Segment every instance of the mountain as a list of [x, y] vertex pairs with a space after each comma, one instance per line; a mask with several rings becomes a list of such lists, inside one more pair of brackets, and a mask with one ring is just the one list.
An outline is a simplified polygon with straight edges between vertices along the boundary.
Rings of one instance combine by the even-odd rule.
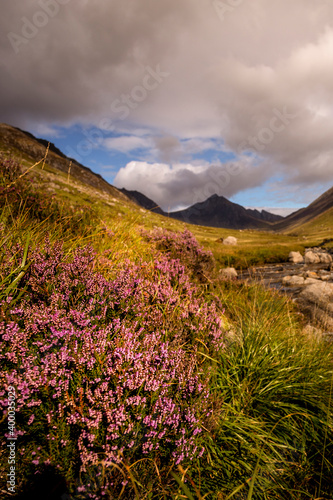
[[278, 221], [283, 220], [283, 216], [275, 214], [272, 213], [265, 210], [258, 211], [257, 209], [247, 209], [247, 212], [254, 217], [261, 220], [268, 222], [274, 223]]
[[[67, 174], [69, 171], [69, 166], [71, 161], [70, 176], [87, 185], [107, 193], [114, 197], [127, 200], [126, 195], [103, 179], [100, 175], [95, 173], [89, 168], [84, 166], [75, 160], [69, 158], [60, 151], [54, 144], [50, 143], [49, 151], [47, 157], [47, 162], [50, 166]], [[0, 122], [0, 145], [3, 150], [29, 156], [34, 161], [39, 161], [44, 157], [48, 141], [37, 138], [30, 133], [6, 124]]]
[[170, 217], [189, 223], [213, 227], [218, 227], [232, 229], [264, 229], [268, 230], [272, 229], [273, 222], [281, 220], [281, 216], [270, 214], [265, 211], [259, 212], [258, 210], [246, 209], [240, 205], [236, 204], [221, 196], [215, 194], [203, 202], [194, 204], [194, 205], [184, 210], [169, 213]]
[[313, 201], [310, 205], [295, 212], [291, 214], [278, 223], [274, 224], [274, 230], [283, 231], [298, 227], [311, 221], [333, 207], [333, 188], [330, 188], [319, 197]]
[[143, 194], [137, 191], [130, 191], [123, 188], [119, 190], [124, 193], [127, 197], [140, 206], [155, 213], [162, 215], [167, 215], [158, 205], [158, 204]]

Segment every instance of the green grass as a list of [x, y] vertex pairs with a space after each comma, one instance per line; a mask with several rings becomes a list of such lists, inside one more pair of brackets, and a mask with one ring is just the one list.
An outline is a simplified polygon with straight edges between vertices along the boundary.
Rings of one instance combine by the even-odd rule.
[[[255, 468], [259, 463], [259, 471], [255, 483], [253, 498], [274, 499], [282, 498], [286, 491], [290, 491], [290, 498], [301, 499], [308, 493], [319, 498], [321, 494], [331, 495], [331, 482], [333, 478], [332, 450], [332, 419], [327, 420], [327, 409], [330, 405], [332, 374], [332, 352], [324, 343], [303, 335], [292, 304], [277, 294], [265, 291], [259, 286], [225, 285], [221, 295], [234, 330], [228, 350], [220, 357], [215, 389], [223, 400], [219, 429], [215, 444], [220, 449], [238, 454], [239, 460], [231, 469], [227, 464], [225, 478], [228, 483], [236, 476], [234, 488], [241, 479], [244, 485], [252, 475]], [[327, 430], [329, 434], [329, 447], [323, 449]], [[217, 457], [223, 460], [226, 455], [217, 453]], [[309, 471], [311, 471], [311, 487], [309, 488]]]
[[[216, 374], [212, 386], [215, 396], [215, 405], [208, 442], [210, 452], [206, 460], [201, 462], [183, 475], [188, 481], [180, 488], [185, 498], [236, 499], [280, 500], [331, 499], [333, 492], [333, 431], [332, 394], [333, 366], [332, 349], [322, 341], [307, 336], [302, 333], [302, 326], [292, 303], [279, 295], [266, 291], [258, 285], [248, 286], [224, 282], [218, 294], [226, 308], [225, 324], [230, 331], [227, 348], [216, 361]], [[185, 484], [190, 491], [185, 491]]]

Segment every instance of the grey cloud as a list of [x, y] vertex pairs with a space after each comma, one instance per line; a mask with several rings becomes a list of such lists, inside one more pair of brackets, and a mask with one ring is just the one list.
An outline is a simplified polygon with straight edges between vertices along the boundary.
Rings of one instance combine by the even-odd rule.
[[[0, 50], [0, 98], [1, 120], [21, 127], [67, 125], [78, 122], [97, 125], [106, 117], [116, 121], [125, 135], [136, 127], [149, 132], [154, 144], [152, 155], [162, 162], [191, 162], [191, 155], [210, 146], [207, 141], [221, 137], [221, 142], [238, 154], [240, 161], [249, 138], [269, 138], [269, 128], [275, 109], [297, 111], [299, 116], [281, 131], [275, 132], [269, 141], [259, 143], [264, 148], [254, 149], [258, 166], [245, 171], [231, 181], [223, 194], [230, 195], [246, 187], [257, 186], [274, 177], [279, 177], [285, 183], [304, 186], [330, 184], [332, 171], [333, 85], [333, 10], [327, 0], [254, 0], [241, 2], [229, 11], [222, 22], [210, 0], [195, 2], [191, 0], [128, 0], [103, 2], [96, 0], [45, 0], [44, 4], [58, 5], [59, 11], [25, 43], [21, 44], [17, 55], [8, 37], [9, 32], [21, 35], [25, 19], [32, 22], [44, 1], [27, 0], [23, 2], [2, 2]], [[112, 102], [142, 83], [147, 65], [154, 68], [158, 65], [171, 76], [151, 92], [122, 122], [111, 109]], [[206, 174], [172, 167], [168, 172], [162, 168], [158, 196], [166, 203], [170, 194], [182, 189], [188, 203], [193, 191], [209, 184], [208, 172], [214, 167], [207, 167]]]
[[169, 135], [163, 135], [165, 136], [155, 137], [154, 139], [155, 145], [158, 151], [159, 156], [161, 161], [169, 163], [173, 161], [178, 160], [183, 156], [181, 143], [180, 143], [179, 139], [173, 136]]

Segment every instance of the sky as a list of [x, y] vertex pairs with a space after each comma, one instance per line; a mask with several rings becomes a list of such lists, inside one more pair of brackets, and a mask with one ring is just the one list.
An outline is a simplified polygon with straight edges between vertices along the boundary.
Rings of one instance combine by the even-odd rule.
[[169, 211], [187, 207], [217, 194], [247, 207], [273, 208], [283, 214], [308, 204], [333, 185], [333, 10], [330, 0], [87, 0], [23, 0], [19, 2], [0, 0], [0, 121], [19, 127], [52, 142], [66, 154], [99, 173], [113, 185], [141, 192]]

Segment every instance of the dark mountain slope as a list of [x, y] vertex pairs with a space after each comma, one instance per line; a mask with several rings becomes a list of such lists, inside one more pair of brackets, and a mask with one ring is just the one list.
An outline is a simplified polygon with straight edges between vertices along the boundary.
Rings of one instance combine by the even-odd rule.
[[[267, 215], [255, 210], [250, 210], [232, 202], [221, 196], [214, 195], [205, 201], [194, 205], [184, 210], [176, 212], [171, 212], [169, 216], [176, 219], [193, 224], [233, 229], [272, 229], [272, 223], [266, 220]], [[274, 220], [274, 214], [270, 214]]]

